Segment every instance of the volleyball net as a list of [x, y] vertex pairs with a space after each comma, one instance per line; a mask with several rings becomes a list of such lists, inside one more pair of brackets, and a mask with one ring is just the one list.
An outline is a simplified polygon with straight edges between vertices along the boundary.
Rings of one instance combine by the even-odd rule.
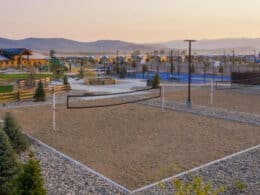
[[153, 88], [149, 88], [139, 89], [131, 91], [122, 92], [114, 93], [92, 93], [86, 92], [85, 94], [79, 95], [68, 95], [67, 98], [67, 108], [70, 109], [82, 109], [101, 108], [110, 107], [136, 103], [145, 101], [153, 99], [160, 98], [162, 94], [162, 92], [161, 87], [155, 89]]

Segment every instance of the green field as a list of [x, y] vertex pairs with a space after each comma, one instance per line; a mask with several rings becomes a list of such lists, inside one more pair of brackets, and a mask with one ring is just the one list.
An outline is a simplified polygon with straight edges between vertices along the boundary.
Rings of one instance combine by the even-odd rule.
[[[0, 79], [5, 79], [3, 80], [7, 79], [5, 80], [14, 79], [27, 79], [29, 76], [29, 72], [27, 75], [27, 73], [25, 74], [0, 74]], [[38, 79], [49, 77], [52, 77], [52, 74], [34, 74], [34, 77]]]
[[5, 86], [0, 86], [0, 93], [8, 93], [13, 91], [13, 86], [11, 85], [7, 85]]

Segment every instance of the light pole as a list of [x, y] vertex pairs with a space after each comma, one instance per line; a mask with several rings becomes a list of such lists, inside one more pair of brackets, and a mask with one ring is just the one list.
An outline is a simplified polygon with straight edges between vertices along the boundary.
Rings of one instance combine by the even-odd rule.
[[233, 49], [232, 54], [233, 54], [232, 59], [232, 66], [231, 75], [233, 71], [234, 73], [235, 61], [235, 51]]
[[196, 42], [196, 40], [184, 40], [184, 41], [189, 43], [189, 68], [188, 83], [188, 96], [186, 106], [189, 110], [190, 109], [192, 108], [191, 95], [191, 69], [192, 63], [191, 50], [191, 46], [192, 42]]

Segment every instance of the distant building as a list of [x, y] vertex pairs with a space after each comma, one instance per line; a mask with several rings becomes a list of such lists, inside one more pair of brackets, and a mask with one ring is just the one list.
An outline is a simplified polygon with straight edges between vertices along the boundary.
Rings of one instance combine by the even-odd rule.
[[260, 63], [260, 52], [257, 57], [256, 55], [255, 58], [255, 63]]
[[43, 65], [48, 65], [49, 63], [49, 57], [47, 57], [41, 54], [33, 52], [31, 50], [24, 48], [9, 48], [7, 49], [0, 49], [0, 67], [1, 69], [6, 68], [24, 68], [35, 67], [39, 67]]

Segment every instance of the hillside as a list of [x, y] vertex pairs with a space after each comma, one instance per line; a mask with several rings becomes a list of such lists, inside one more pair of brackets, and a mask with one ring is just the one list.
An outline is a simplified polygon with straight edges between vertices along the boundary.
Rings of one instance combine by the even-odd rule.
[[[230, 49], [234, 48], [260, 49], [260, 38], [252, 39], [246, 38], [242, 39], [224, 39], [206, 40], [200, 40], [192, 45], [194, 49], [203, 50], [207, 50]], [[178, 41], [174, 40], [176, 41], [171, 41], [163, 43], [166, 47], [172, 48], [181, 49], [187, 48], [187, 43], [181, 40]]]
[[30, 38], [19, 40], [15, 40], [0, 38], [0, 48], [27, 48], [33, 50], [43, 51], [47, 51], [54, 48], [58, 52], [74, 52], [72, 53], [78, 52], [82, 53], [93, 52], [114, 52], [118, 50], [126, 52], [135, 51], [133, 50], [151, 51], [162, 48], [166, 47], [158, 44], [138, 44], [120, 41], [118, 40], [101, 40], [94, 42], [81, 42], [60, 38]]

